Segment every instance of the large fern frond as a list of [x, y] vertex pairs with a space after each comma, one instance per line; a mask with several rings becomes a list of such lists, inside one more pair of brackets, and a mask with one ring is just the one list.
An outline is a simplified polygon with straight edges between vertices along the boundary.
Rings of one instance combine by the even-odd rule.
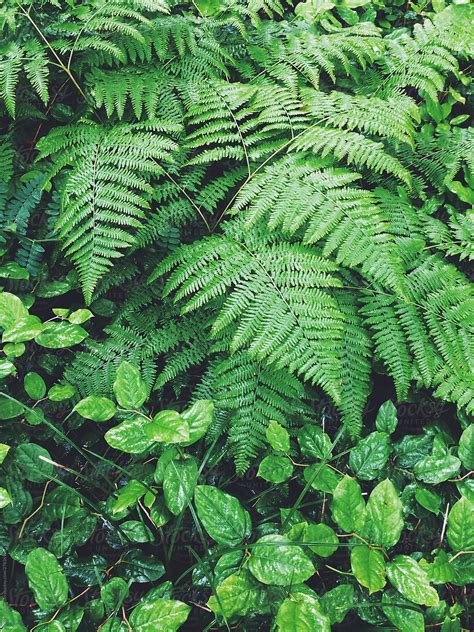
[[78, 124], [54, 130], [39, 142], [40, 158], [50, 157], [54, 159], [53, 174], [60, 169], [65, 171], [62, 193], [62, 208], [57, 227], [67, 254], [77, 267], [87, 303], [91, 301], [97, 283], [124, 249], [134, 243], [134, 236], [129, 232], [138, 230], [145, 215], [153, 189], [149, 178], [159, 176], [163, 170], [158, 161], [169, 160], [176, 145], [167, 134], [178, 130], [173, 124], [122, 125], [109, 128], [87, 121], [83, 121]]

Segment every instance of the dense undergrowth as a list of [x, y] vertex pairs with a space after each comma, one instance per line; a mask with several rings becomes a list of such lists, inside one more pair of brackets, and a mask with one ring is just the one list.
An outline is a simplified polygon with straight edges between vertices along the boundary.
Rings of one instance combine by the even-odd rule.
[[472, 112], [473, 8], [468, 2], [206, 0], [184, 3], [167, 0], [5, 0], [0, 7], [0, 330], [0, 537], [1, 571], [0, 631], [153, 632], [224, 630], [296, 632], [352, 629], [455, 632], [474, 628], [471, 586], [474, 576], [474, 300], [472, 288], [474, 174]]

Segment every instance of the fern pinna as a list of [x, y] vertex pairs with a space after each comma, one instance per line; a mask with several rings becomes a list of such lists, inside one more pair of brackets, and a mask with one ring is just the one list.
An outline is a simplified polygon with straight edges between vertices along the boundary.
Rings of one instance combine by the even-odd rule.
[[[125, 288], [128, 297], [111, 314], [106, 339], [87, 343], [65, 374], [82, 392], [109, 393], [120, 357], [130, 357], [142, 367], [150, 388], [215, 399], [218, 412], [210, 436], [225, 429], [239, 472], [265, 447], [265, 429], [272, 418], [288, 427], [312, 416], [311, 402], [318, 393], [333, 400], [350, 435], [360, 434], [374, 370], [392, 377], [399, 401], [408, 398], [413, 388], [426, 388], [469, 413], [474, 412], [472, 286], [466, 261], [472, 258], [473, 135], [465, 96], [451, 87], [453, 78], [465, 85], [472, 51], [472, 5], [453, 4], [387, 36], [363, 11], [316, 12], [311, 3], [271, 2], [182, 3], [147, 0], [96, 2], [92, 11], [59, 10], [57, 2], [40, 2], [34, 12], [10, 0], [0, 9], [0, 23], [7, 40], [0, 50], [0, 106], [11, 121], [0, 145], [2, 237], [15, 250], [17, 263], [39, 277], [45, 248], [63, 251], [75, 269], [87, 303], [101, 312], [106, 301]], [[23, 126], [35, 125], [35, 145], [25, 155]], [[150, 279], [145, 295], [137, 286], [137, 277]], [[50, 217], [39, 231], [31, 218]], [[53, 125], [42, 123], [45, 108], [53, 115]]]

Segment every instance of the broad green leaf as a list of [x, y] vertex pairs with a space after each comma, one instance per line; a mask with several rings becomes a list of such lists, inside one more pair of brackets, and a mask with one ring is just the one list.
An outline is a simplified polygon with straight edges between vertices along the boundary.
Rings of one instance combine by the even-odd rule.
[[330, 437], [317, 426], [315, 425], [306, 424], [298, 433], [298, 442], [300, 446], [302, 454], [308, 459], [313, 460], [323, 460], [330, 454], [332, 443]]
[[16, 321], [26, 318], [29, 312], [20, 299], [16, 295], [6, 292], [0, 292], [0, 327], [6, 329]]
[[392, 434], [395, 430], [397, 426], [397, 412], [396, 408], [390, 399], [383, 404], [379, 408], [376, 419], [376, 426], [378, 431], [384, 432], [388, 434]]
[[51, 349], [67, 348], [78, 344], [84, 340], [88, 335], [87, 331], [81, 327], [64, 321], [60, 322], [51, 321], [53, 322], [46, 323], [42, 331], [35, 337], [35, 341], [41, 346]]
[[303, 593], [292, 593], [291, 597], [284, 600], [279, 609], [275, 621], [279, 632], [330, 632], [331, 628], [329, 619], [320, 610], [318, 600], [311, 596]]
[[346, 475], [338, 484], [333, 493], [332, 512], [332, 518], [342, 530], [348, 533], [356, 532], [362, 528], [365, 522], [366, 516], [366, 508], [359, 483], [354, 479]]
[[463, 587], [474, 583], [474, 555], [470, 554], [462, 555], [455, 558], [451, 558], [450, 563], [453, 568], [454, 573], [454, 577], [451, 582], [455, 585]]
[[76, 405], [73, 410], [83, 417], [97, 422], [108, 421], [116, 414], [117, 410], [114, 402], [106, 397], [96, 396], [91, 395], [81, 400]]
[[121, 407], [128, 410], [132, 409], [137, 409], [141, 407], [147, 399], [148, 393], [146, 385], [141, 376], [139, 369], [135, 366], [125, 360], [119, 366], [116, 373], [116, 378], [113, 387], [114, 392], [118, 402]]
[[90, 310], [85, 308], [80, 309], [76, 310], [70, 314], [67, 318], [69, 322], [73, 324], [80, 325], [92, 318], [93, 318], [93, 314]]
[[265, 584], [272, 584], [286, 586], [303, 582], [313, 575], [315, 571], [313, 564], [309, 558], [299, 546], [295, 545], [285, 537], [277, 534], [271, 534], [261, 537], [252, 548], [248, 564], [248, 568], [257, 579]]
[[203, 437], [209, 428], [212, 422], [214, 414], [214, 403], [209, 400], [198, 400], [188, 409], [181, 413], [181, 417], [188, 423], [189, 429], [189, 441], [183, 444], [185, 447], [191, 445]]
[[395, 444], [394, 449], [398, 466], [404, 468], [411, 468], [415, 466], [417, 462], [431, 453], [433, 442], [433, 437], [429, 435], [415, 436], [409, 435], [405, 435], [400, 441]]
[[392, 590], [384, 592], [382, 596], [382, 609], [385, 615], [396, 628], [402, 632], [424, 632], [425, 628], [423, 612], [420, 608], [404, 597], [399, 592]]
[[394, 546], [398, 541], [404, 526], [403, 515], [403, 505], [393, 484], [389, 479], [385, 479], [374, 488], [370, 495], [367, 505], [367, 517], [370, 533], [372, 543], [386, 547]]
[[31, 399], [36, 400], [40, 400], [45, 396], [46, 392], [46, 385], [42, 377], [38, 373], [34, 372], [30, 372], [25, 375], [24, 380], [24, 387], [26, 392]]
[[15, 450], [15, 461], [24, 477], [31, 482], [41, 483], [53, 474], [53, 465], [47, 461], [51, 461], [51, 457], [48, 451], [41, 446], [31, 443], [22, 443]]
[[436, 556], [431, 564], [423, 564], [423, 568], [427, 571], [429, 581], [434, 584], [445, 584], [454, 580], [455, 576], [455, 570], [447, 554], [444, 550], [439, 550]]
[[24, 406], [20, 402], [9, 399], [5, 397], [0, 392], [0, 420], [5, 420], [17, 417], [24, 414], [25, 410]]
[[352, 571], [358, 582], [369, 590], [369, 595], [382, 590], [386, 583], [385, 576], [386, 569], [385, 560], [383, 554], [380, 550], [371, 548], [365, 545], [361, 545], [357, 542], [351, 549], [350, 559]]
[[69, 399], [74, 396], [75, 392], [75, 388], [69, 384], [56, 384], [51, 387], [48, 392], [48, 398], [52, 401], [56, 402], [59, 401], [63, 401]]
[[216, 563], [214, 570], [215, 581], [219, 584], [231, 575], [239, 571], [244, 561], [244, 551], [240, 550], [235, 550], [223, 554]]
[[415, 492], [415, 496], [416, 500], [422, 507], [436, 515], [440, 514], [441, 504], [441, 498], [435, 493], [428, 489], [418, 487]]
[[153, 534], [145, 524], [137, 520], [128, 520], [120, 524], [120, 535], [124, 537], [120, 539], [125, 543], [128, 541], [140, 543], [152, 542], [154, 538]]
[[195, 487], [195, 502], [198, 516], [207, 532], [217, 543], [229, 546], [237, 546], [250, 537], [251, 531], [251, 522], [249, 513], [245, 510], [237, 499], [215, 487], [204, 485], [200, 485]]
[[97, 518], [84, 509], [80, 509], [64, 522], [62, 516], [60, 528], [51, 535], [48, 546], [49, 551], [54, 554], [56, 558], [61, 558], [74, 547], [84, 545], [92, 535], [95, 530], [97, 522]]
[[76, 632], [78, 629], [84, 617], [84, 610], [82, 607], [72, 604], [62, 609], [58, 615], [56, 620], [64, 626], [65, 632]]
[[52, 522], [56, 520], [63, 520], [77, 513], [80, 507], [80, 498], [70, 489], [62, 486], [54, 489], [46, 495], [42, 512], [44, 517], [48, 520]]
[[146, 427], [150, 422], [145, 417], [137, 416], [127, 420], [105, 432], [104, 438], [110, 446], [121, 451], [132, 454], [138, 454], [143, 452], [153, 444], [148, 437], [146, 433]]
[[293, 466], [291, 462], [287, 457], [279, 455], [267, 455], [261, 462], [258, 469], [257, 476], [259, 476], [265, 480], [277, 484], [286, 481], [293, 474]]
[[468, 470], [474, 470], [474, 424], [470, 424], [463, 432], [460, 439], [459, 443], [458, 454], [464, 467]]
[[131, 480], [122, 488], [118, 491], [117, 499], [114, 504], [112, 510], [113, 514], [120, 513], [136, 503], [147, 492], [147, 488], [138, 480]]
[[372, 480], [376, 478], [388, 460], [391, 450], [390, 436], [385, 432], [381, 432], [377, 431], [370, 434], [359, 442], [350, 452], [349, 463], [350, 467], [357, 477], [363, 480]]
[[164, 497], [157, 497], [150, 510], [150, 516], [152, 521], [156, 528], [159, 528], [167, 524], [170, 520], [172, 516], [167, 507]]
[[14, 364], [8, 360], [4, 359], [0, 359], [0, 379], [4, 379], [6, 377], [10, 375], [15, 375], [16, 373], [16, 368]]
[[130, 623], [133, 629], [142, 632], [176, 632], [187, 619], [191, 610], [190, 606], [180, 601], [165, 599], [154, 599], [156, 600], [145, 601], [139, 604], [133, 611], [130, 617]]
[[312, 488], [321, 491], [328, 493], [333, 493], [339, 482], [338, 476], [335, 472], [329, 465], [317, 463], [315, 463], [304, 469], [304, 478], [306, 482], [309, 482]]
[[272, 420], [269, 424], [266, 430], [266, 438], [270, 445], [275, 451], [279, 452], [288, 453], [290, 446], [290, 439], [288, 431], [276, 421]]
[[325, 593], [321, 598], [320, 602], [321, 610], [329, 619], [331, 625], [342, 623], [347, 613], [354, 605], [354, 587], [350, 584], [342, 584]]
[[0, 443], [0, 464], [2, 464], [6, 457], [10, 449], [10, 446], [6, 444], [2, 443]]
[[118, 574], [126, 580], [132, 582], [143, 583], [154, 582], [161, 578], [165, 573], [165, 569], [161, 561], [153, 555], [148, 555], [137, 549], [132, 549], [122, 555], [120, 564], [116, 568]]
[[2, 509], [13, 502], [11, 497], [9, 493], [5, 488], [1, 487], [0, 488], [0, 509]]
[[151, 422], [146, 427], [145, 431], [150, 441], [164, 443], [184, 443], [189, 441], [190, 434], [188, 422], [176, 411], [168, 410], [163, 410], [156, 414]]
[[337, 549], [339, 545], [339, 540], [334, 530], [330, 526], [320, 523], [322, 524], [307, 524], [304, 530], [303, 541], [311, 550], [319, 556], [325, 558], [331, 556]]
[[110, 613], [118, 610], [124, 601], [128, 597], [129, 589], [127, 582], [123, 578], [117, 577], [113, 577], [105, 584], [101, 586], [100, 592], [100, 596], [107, 612]]
[[1, 480], [7, 490], [13, 502], [5, 507], [2, 512], [2, 517], [5, 524], [18, 524], [26, 515], [32, 511], [33, 503], [32, 497], [30, 493], [26, 488], [23, 481], [19, 478], [10, 476], [6, 476]]
[[14, 322], [4, 330], [2, 337], [2, 342], [7, 343], [20, 343], [29, 341], [39, 336], [45, 327], [38, 317], [32, 315], [28, 315]]
[[10, 607], [4, 599], [0, 596], [0, 632], [26, 632], [26, 628], [23, 624], [21, 616], [17, 611]]
[[3, 351], [8, 358], [14, 358], [22, 356], [26, 350], [26, 346], [22, 343], [6, 343], [3, 348]]
[[461, 466], [461, 462], [457, 457], [448, 454], [437, 456], [428, 456], [422, 459], [415, 465], [414, 472], [417, 479], [429, 484], [436, 485], [441, 483], [451, 478], [455, 478], [459, 472]]
[[164, 450], [158, 459], [155, 470], [154, 475], [154, 480], [158, 485], [162, 485], [164, 478], [164, 474], [168, 465], [172, 460], [176, 459], [180, 456], [178, 451], [175, 446], [170, 446]]
[[66, 602], [68, 595], [68, 585], [62, 569], [54, 555], [43, 548], [36, 548], [28, 555], [25, 568], [29, 586], [34, 593], [35, 599], [40, 608], [46, 612], [50, 612], [61, 606]]
[[174, 515], [178, 515], [188, 504], [192, 498], [198, 475], [198, 471], [196, 463], [194, 459], [187, 459], [189, 460], [177, 462], [173, 460], [167, 466], [164, 474], [163, 489], [165, 499], [167, 507]]
[[397, 555], [392, 561], [387, 564], [387, 576], [392, 585], [405, 597], [414, 603], [422, 605], [432, 606], [436, 606], [439, 601], [438, 595], [435, 589], [429, 585], [428, 575], [414, 559], [406, 555]]
[[267, 592], [265, 587], [253, 577], [249, 571], [244, 568], [236, 573], [229, 576], [216, 588], [217, 596], [211, 596], [207, 604], [212, 611], [218, 616], [225, 616], [227, 620], [238, 616], [245, 616], [249, 614], [258, 614], [267, 611], [269, 605]]
[[450, 547], [455, 551], [470, 551], [474, 550], [474, 503], [470, 502], [466, 497], [461, 497], [453, 506], [450, 511], [448, 517], [448, 525], [446, 534]]
[[21, 280], [25, 280], [29, 279], [29, 272], [24, 268], [14, 261], [10, 261], [0, 266], [0, 278], [7, 278]]

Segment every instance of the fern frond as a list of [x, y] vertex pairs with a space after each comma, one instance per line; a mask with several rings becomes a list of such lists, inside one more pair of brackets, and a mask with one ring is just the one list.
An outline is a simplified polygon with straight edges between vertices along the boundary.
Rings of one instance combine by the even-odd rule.
[[330, 394], [336, 402], [340, 402], [339, 379], [339, 362], [337, 347], [343, 327], [343, 316], [327, 289], [341, 285], [335, 274], [337, 266], [305, 247], [286, 243], [273, 244], [249, 239], [240, 241], [230, 236], [209, 238], [180, 249], [159, 266], [151, 278], [156, 278], [174, 267], [165, 287], [165, 295], [175, 291], [176, 301], [187, 299], [182, 312], [187, 313], [230, 291], [213, 324], [212, 331], [215, 336], [235, 322], [237, 328], [230, 347], [231, 353], [246, 347], [252, 357], [272, 363], [278, 368], [285, 368], [320, 386]]
[[16, 88], [19, 82], [20, 75], [23, 59], [23, 50], [14, 42], [8, 42], [0, 51], [0, 96], [4, 101], [7, 111], [13, 119], [15, 118], [16, 108]]
[[206, 384], [206, 390], [215, 402], [216, 408], [229, 412], [229, 430], [227, 444], [235, 460], [236, 469], [238, 474], [244, 473], [255, 458], [262, 450], [266, 444], [265, 432], [271, 420], [276, 420], [285, 427], [294, 419], [308, 417], [308, 409], [304, 406], [305, 390], [300, 381], [285, 370], [278, 370], [252, 358], [243, 351], [238, 351], [227, 359], [219, 359], [210, 366], [203, 379]]
[[359, 133], [326, 127], [315, 124], [302, 133], [290, 144], [289, 151], [305, 151], [310, 150], [316, 155], [323, 157], [333, 155], [335, 159], [346, 161], [349, 165], [353, 164], [358, 168], [366, 168], [377, 173], [385, 173], [393, 175], [409, 186], [411, 182], [410, 173], [398, 159], [388, 153], [381, 142], [375, 142]]
[[149, 178], [159, 176], [162, 172], [157, 161], [169, 160], [177, 144], [161, 132], [177, 131], [174, 125], [158, 124], [116, 126], [110, 129], [84, 120], [79, 124], [54, 130], [38, 144], [41, 158], [52, 156], [58, 168], [68, 169], [62, 191], [62, 208], [57, 227], [67, 254], [76, 265], [87, 302], [91, 301], [93, 292], [99, 280], [111, 266], [113, 260], [121, 255], [121, 251], [134, 243], [134, 237], [129, 231], [139, 229], [153, 191]]
[[294, 154], [274, 163], [252, 179], [240, 191], [233, 209], [234, 213], [248, 207], [245, 214], [246, 225], [250, 227], [262, 221], [266, 222], [270, 230], [280, 229], [287, 235], [301, 234], [302, 243], [313, 244], [323, 241], [323, 255], [329, 258], [335, 253], [337, 262], [360, 270], [363, 275], [380, 282], [404, 294], [404, 268], [391, 232], [391, 228], [375, 195], [369, 191], [352, 186], [362, 176], [347, 169], [327, 167], [324, 162], [306, 154]]

